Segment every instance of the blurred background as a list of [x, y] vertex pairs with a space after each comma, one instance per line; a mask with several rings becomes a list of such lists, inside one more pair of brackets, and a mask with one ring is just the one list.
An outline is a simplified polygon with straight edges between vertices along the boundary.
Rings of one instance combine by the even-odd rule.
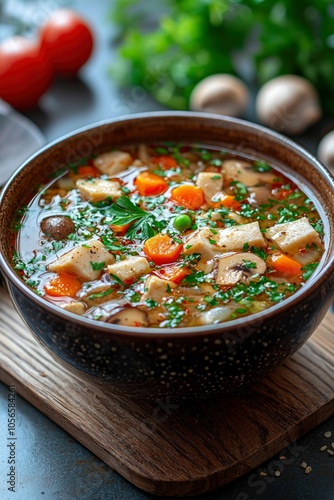
[[[142, 111], [165, 109], [200, 110], [237, 116], [262, 123], [281, 132], [292, 135], [315, 151], [321, 139], [334, 128], [334, 3], [329, 0], [314, 1], [270, 0], [172, 0], [152, 1], [120, 0], [92, 2], [88, 0], [0, 0], [0, 11], [0, 96], [21, 111], [43, 130], [49, 140], [90, 122]], [[30, 66], [34, 56], [30, 49], [16, 43], [15, 54], [8, 55], [10, 38], [18, 34], [40, 46], [39, 59], [33, 77], [26, 68], [24, 80], [14, 73], [30, 58]], [[68, 57], [71, 53], [73, 71], [63, 71], [59, 59]], [[76, 11], [80, 19], [62, 19], [63, 8]], [[82, 33], [82, 23], [94, 39], [92, 53], [87, 48], [87, 33]], [[29, 100], [29, 80], [34, 85], [35, 91]], [[23, 104], [14, 92], [28, 96]], [[36, 86], [40, 86], [40, 96], [36, 96]]]

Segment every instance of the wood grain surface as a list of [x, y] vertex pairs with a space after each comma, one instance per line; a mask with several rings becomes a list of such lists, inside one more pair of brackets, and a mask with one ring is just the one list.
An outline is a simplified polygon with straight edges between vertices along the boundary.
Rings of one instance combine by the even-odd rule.
[[160, 496], [191, 496], [210, 491], [250, 471], [334, 413], [334, 351], [333, 314], [329, 313], [317, 331], [301, 350], [272, 375], [238, 396], [177, 404], [168, 399], [151, 402], [136, 402], [106, 395], [98, 388], [80, 380], [57, 364], [34, 340], [15, 311], [5, 291], [0, 289], [0, 378], [6, 385], [15, 385], [17, 392], [118, 472], [141, 489]]

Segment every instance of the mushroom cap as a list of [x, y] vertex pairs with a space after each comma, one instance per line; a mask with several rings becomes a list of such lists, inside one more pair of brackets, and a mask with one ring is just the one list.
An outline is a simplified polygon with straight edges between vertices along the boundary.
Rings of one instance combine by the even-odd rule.
[[190, 97], [190, 110], [212, 112], [232, 116], [239, 116], [243, 114], [248, 104], [249, 94], [247, 87], [239, 78], [229, 74], [215, 74], [205, 78], [196, 85], [193, 90]]
[[334, 173], [334, 129], [332, 131], [325, 135], [320, 142], [318, 148], [317, 155], [321, 162]]
[[60, 241], [66, 238], [67, 236], [75, 231], [75, 227], [73, 222], [70, 217], [61, 215], [52, 215], [42, 220], [40, 227], [43, 233], [50, 238], [57, 241]]
[[297, 134], [301, 133], [307, 128], [321, 118], [322, 112], [319, 103], [319, 98], [316, 90], [312, 84], [304, 78], [296, 75], [282, 75], [271, 80], [262, 86], [258, 93], [256, 100], [256, 111], [259, 118], [263, 123], [276, 130], [283, 131], [293, 134]]

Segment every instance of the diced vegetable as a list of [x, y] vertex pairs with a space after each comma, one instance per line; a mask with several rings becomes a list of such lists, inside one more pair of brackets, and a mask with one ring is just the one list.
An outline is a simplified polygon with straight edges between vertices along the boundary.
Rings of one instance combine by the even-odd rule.
[[153, 173], [149, 171], [144, 171], [139, 174], [135, 180], [135, 184], [137, 188], [140, 195], [143, 196], [156, 196], [160, 195], [165, 192], [168, 188], [168, 183], [160, 176]]
[[224, 193], [220, 197], [219, 195], [217, 196], [211, 201], [210, 206], [214, 208], [224, 207], [236, 211], [240, 211], [241, 207], [241, 203], [237, 201], [233, 195], [228, 195]]
[[174, 169], [177, 165], [177, 164], [176, 160], [172, 157], [167, 155], [162, 155], [160, 156], [151, 158], [152, 163], [156, 164], [164, 170]]
[[274, 254], [270, 256], [269, 263], [275, 271], [282, 275], [291, 279], [300, 278], [302, 274], [302, 268], [301, 264], [292, 258], [286, 255], [282, 254]]
[[88, 165], [84, 165], [86, 166], [79, 166], [77, 170], [77, 174], [80, 176], [91, 177], [99, 177], [101, 173], [96, 167]]
[[197, 186], [186, 184], [182, 184], [172, 190], [171, 195], [171, 200], [177, 205], [183, 206], [188, 209], [195, 210], [199, 209], [203, 204], [205, 200], [204, 197], [203, 190]]
[[157, 234], [157, 235], [145, 241], [143, 249], [146, 254], [155, 264], [159, 265], [168, 264], [176, 261], [180, 255], [183, 249], [183, 245], [174, 241], [169, 235], [165, 234]]
[[176, 217], [173, 224], [175, 228], [176, 229], [180, 232], [183, 232], [188, 229], [192, 226], [192, 221], [191, 217], [186, 214], [183, 214]]
[[128, 229], [131, 225], [132, 224], [118, 225], [112, 224], [109, 226], [113, 233], [114, 233], [118, 235], [124, 235]]
[[187, 267], [183, 266], [184, 267], [173, 265], [175, 266], [165, 266], [160, 269], [157, 271], [155, 271], [157, 275], [165, 280], [167, 280], [177, 284], [179, 284], [182, 280], [186, 276], [191, 272]]
[[47, 294], [53, 296], [58, 297], [62, 296], [75, 297], [78, 291], [81, 289], [82, 285], [81, 281], [79, 280], [77, 276], [63, 272], [64, 273], [59, 273], [56, 277], [52, 279], [45, 285], [44, 289]]

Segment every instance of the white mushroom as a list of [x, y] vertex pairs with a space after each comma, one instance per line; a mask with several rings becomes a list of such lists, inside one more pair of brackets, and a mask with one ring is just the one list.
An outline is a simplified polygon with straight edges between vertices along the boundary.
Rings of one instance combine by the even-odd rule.
[[261, 275], [265, 273], [266, 269], [266, 264], [264, 260], [252, 253], [243, 252], [241, 253], [236, 253], [219, 259], [218, 270], [216, 278], [216, 283], [225, 286], [233, 286], [239, 282], [248, 284], [254, 275]]
[[227, 320], [231, 318], [231, 314], [233, 311], [230, 307], [224, 306], [220, 306], [222, 307], [217, 307], [209, 310], [203, 313], [202, 313], [200, 318], [201, 324], [208, 325], [222, 322]]
[[61, 308], [72, 313], [79, 315], [81, 315], [85, 312], [86, 308], [85, 304], [81, 302], [77, 301], [70, 301], [72, 302], [65, 303], [60, 305]]
[[190, 97], [190, 109], [198, 111], [204, 111], [217, 113], [232, 116], [239, 116], [244, 113], [248, 103], [249, 97], [248, 90], [244, 83], [238, 78], [229, 74], [216, 74], [205, 78], [195, 86]]
[[282, 75], [271, 80], [262, 86], [256, 98], [256, 110], [259, 118], [263, 123], [276, 130], [294, 134], [302, 133], [308, 127], [319, 120], [322, 114], [317, 93], [313, 85], [305, 79], [299, 76], [293, 75]]
[[323, 137], [319, 144], [317, 153], [318, 157], [323, 164], [328, 168], [334, 172], [334, 130]]
[[131, 307], [122, 308], [116, 309], [108, 319], [107, 322], [118, 325], [129, 326], [144, 326], [144, 327], [148, 325], [148, 320], [146, 312], [143, 311], [137, 308]]
[[272, 171], [266, 172], [259, 172], [254, 169], [252, 164], [248, 162], [242, 160], [234, 159], [225, 160], [222, 165], [222, 169], [226, 178], [232, 179], [241, 182], [249, 187], [254, 186], [260, 183], [271, 183], [275, 176]]

